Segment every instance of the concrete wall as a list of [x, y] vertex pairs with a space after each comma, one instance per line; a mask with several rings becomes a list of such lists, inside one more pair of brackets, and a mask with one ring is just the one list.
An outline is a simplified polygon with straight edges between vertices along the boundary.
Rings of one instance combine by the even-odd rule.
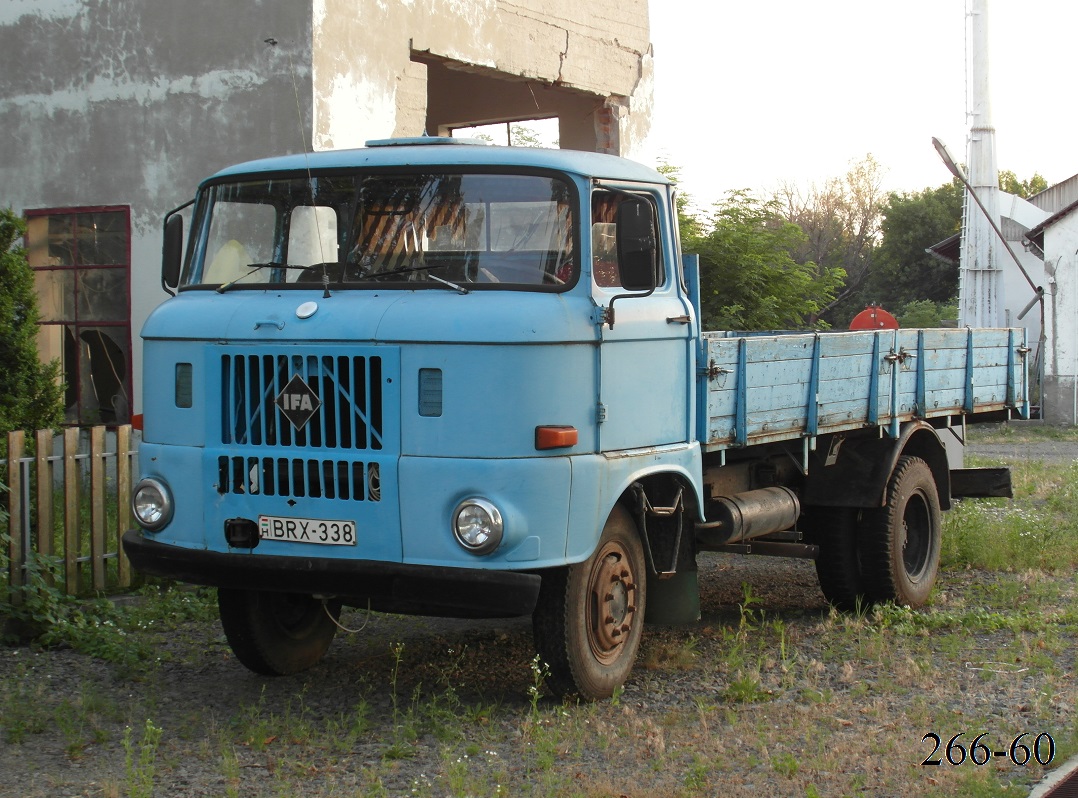
[[315, 101], [315, 148], [324, 149], [361, 146], [365, 140], [390, 135], [437, 135], [450, 127], [533, 118], [560, 117], [563, 147], [631, 154], [642, 142], [650, 126], [652, 79], [647, 0], [550, 1], [454, 0], [385, 3], [344, 0], [314, 0], [313, 78]]
[[0, 139], [6, 146], [0, 165], [0, 203], [18, 210], [123, 204], [131, 207], [131, 315], [135, 412], [141, 412], [141, 347], [138, 332], [150, 311], [166, 297], [159, 284], [160, 229], [163, 213], [191, 198], [199, 180], [230, 163], [278, 153], [361, 146], [367, 139], [443, 132], [447, 126], [558, 115], [563, 146], [631, 154], [650, 126], [651, 78], [647, 0], [259, 0], [231, 3], [218, 0], [6, 0], [0, 7]]

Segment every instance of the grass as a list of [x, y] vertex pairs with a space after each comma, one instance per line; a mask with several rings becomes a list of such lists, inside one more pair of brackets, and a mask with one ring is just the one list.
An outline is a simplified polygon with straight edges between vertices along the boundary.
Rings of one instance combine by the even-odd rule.
[[968, 439], [972, 442], [1009, 443], [1017, 443], [1037, 441], [1053, 441], [1074, 442], [1078, 441], [1078, 427], [1063, 427], [1035, 422], [1027, 423], [1008, 423], [972, 425], [968, 427]]
[[1038, 570], [1057, 572], [1078, 569], [1078, 460], [1058, 463], [1024, 458], [1020, 450], [1023, 444], [1043, 442], [1078, 443], [1078, 428], [1063, 428], [1037, 424], [1002, 424], [969, 427], [969, 438], [973, 443], [1015, 446], [1015, 456], [1003, 461], [974, 456], [967, 456], [968, 466], [994, 466], [1005, 464], [1011, 468], [1014, 499], [960, 500], [945, 517], [941, 562], [944, 568], [980, 568], [993, 571]]
[[[963, 502], [946, 517], [943, 573], [928, 606], [920, 611], [885, 606], [846, 615], [820, 608], [777, 609], [750, 583], [725, 605], [706, 607], [704, 620], [691, 628], [649, 628], [633, 678], [611, 701], [589, 704], [561, 703], [546, 697], [544, 664], [531, 658], [528, 624], [464, 627], [374, 616], [363, 634], [337, 640], [325, 665], [292, 679], [264, 680], [246, 672], [230, 658], [217, 626], [212, 592], [148, 588], [131, 604], [113, 608], [104, 641], [97, 649], [0, 649], [0, 767], [14, 773], [24, 795], [85, 792], [92, 781], [105, 796], [168, 794], [184, 789], [179, 779], [196, 779], [226, 796], [579, 796], [583, 798], [645, 794], [668, 798], [710, 795], [869, 796], [1024, 796], [1047, 769], [1034, 758], [1017, 765], [1008, 752], [1052, 735], [1055, 766], [1078, 751], [1078, 586], [1078, 471], [1072, 464], [1016, 464], [1016, 499]], [[982, 733], [981, 743], [1009, 755], [974, 763], [969, 749]], [[117, 655], [119, 649], [140, 652], [138, 665]]]

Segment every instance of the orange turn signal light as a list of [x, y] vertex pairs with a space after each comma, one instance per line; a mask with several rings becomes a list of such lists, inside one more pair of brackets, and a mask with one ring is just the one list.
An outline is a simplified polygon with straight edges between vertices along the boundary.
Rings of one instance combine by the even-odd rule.
[[572, 447], [578, 443], [579, 436], [576, 428], [571, 426], [548, 425], [550, 426], [537, 426], [535, 430], [535, 449], [541, 450]]

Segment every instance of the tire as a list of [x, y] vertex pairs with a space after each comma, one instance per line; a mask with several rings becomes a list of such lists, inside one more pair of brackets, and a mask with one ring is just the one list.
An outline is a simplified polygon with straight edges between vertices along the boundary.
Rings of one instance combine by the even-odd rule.
[[306, 595], [261, 591], [218, 588], [218, 603], [222, 625], [229, 644], [238, 660], [251, 671], [266, 676], [288, 675], [309, 669], [323, 657], [335, 636], [341, 606], [340, 602], [328, 602]]
[[533, 631], [537, 652], [549, 669], [545, 684], [558, 696], [576, 695], [587, 700], [608, 699], [629, 676], [639, 648], [646, 608], [646, 561], [635, 523], [626, 508], [616, 506], [607, 520], [595, 552], [584, 562], [544, 573], [538, 602], [533, 614]]
[[937, 488], [931, 471], [925, 460], [910, 456], [901, 456], [887, 486], [887, 501], [884, 507], [864, 512], [861, 533], [861, 563], [865, 586], [875, 601], [891, 601], [917, 609], [927, 601], [938, 573], [941, 536], [941, 514]]
[[810, 538], [820, 549], [815, 563], [817, 575], [822, 592], [829, 603], [837, 609], [844, 611], [852, 611], [870, 606], [871, 600], [866, 596], [858, 549], [858, 508], [814, 506], [809, 509], [806, 520]]

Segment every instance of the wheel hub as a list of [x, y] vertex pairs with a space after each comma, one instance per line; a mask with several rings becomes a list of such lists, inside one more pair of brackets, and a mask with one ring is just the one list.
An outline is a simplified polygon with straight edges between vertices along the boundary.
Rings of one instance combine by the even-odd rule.
[[926, 503], [919, 496], [911, 497], [902, 520], [902, 560], [908, 577], [915, 581], [921, 576], [926, 567], [930, 542], [928, 513]]
[[589, 584], [590, 599], [588, 625], [590, 646], [595, 657], [606, 665], [616, 660], [629, 635], [635, 621], [637, 584], [631, 569], [629, 560], [618, 546], [609, 544], [597, 559]]

